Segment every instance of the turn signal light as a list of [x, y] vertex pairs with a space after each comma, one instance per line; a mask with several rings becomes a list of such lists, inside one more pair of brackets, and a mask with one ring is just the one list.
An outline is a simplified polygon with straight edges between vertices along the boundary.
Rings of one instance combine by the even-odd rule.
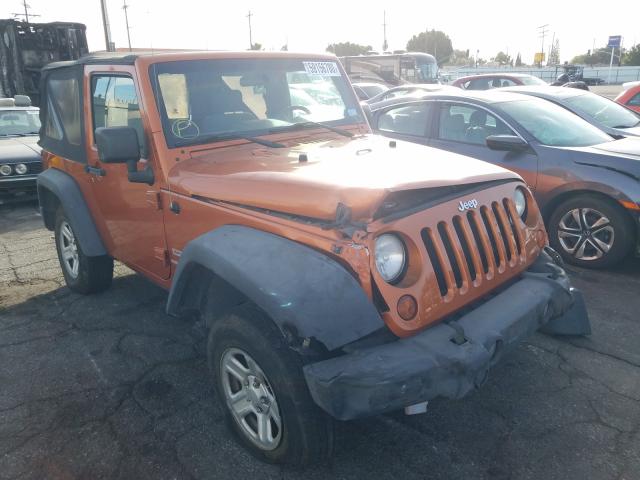
[[416, 299], [410, 295], [404, 295], [398, 300], [397, 309], [399, 315], [403, 320], [408, 321], [412, 320], [416, 316], [418, 308]]

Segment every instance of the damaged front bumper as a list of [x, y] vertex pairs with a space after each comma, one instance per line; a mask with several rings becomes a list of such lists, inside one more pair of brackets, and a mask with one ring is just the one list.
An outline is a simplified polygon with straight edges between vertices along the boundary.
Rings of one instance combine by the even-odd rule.
[[411, 337], [360, 350], [305, 366], [304, 372], [313, 400], [336, 419], [347, 420], [383, 413], [440, 397], [455, 399], [462, 397], [485, 382], [490, 368], [497, 363], [504, 353], [539, 329], [546, 333], [572, 335], [590, 334], [590, 325], [583, 298], [579, 291], [570, 287], [569, 281], [563, 270], [553, 262], [551, 255], [543, 252], [529, 270], [517, 281], [478, 307], [455, 320], [441, 323]]

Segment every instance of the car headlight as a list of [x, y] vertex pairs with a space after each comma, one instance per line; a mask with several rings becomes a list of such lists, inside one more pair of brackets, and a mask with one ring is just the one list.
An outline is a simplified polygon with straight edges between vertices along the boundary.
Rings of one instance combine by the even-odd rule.
[[12, 171], [12, 169], [10, 165], [4, 164], [2, 165], [0, 165], [0, 174], [4, 176], [6, 176], [11, 175]]
[[26, 165], [21, 163], [14, 165], [15, 172], [20, 175], [27, 173], [28, 169]]
[[517, 213], [520, 217], [520, 218], [524, 220], [526, 215], [527, 207], [527, 203], [526, 196], [523, 189], [519, 187], [515, 189], [513, 199]]
[[406, 250], [403, 242], [396, 234], [382, 234], [375, 241], [375, 261], [376, 267], [380, 275], [386, 282], [391, 283], [398, 280], [402, 274], [404, 270], [406, 259]]

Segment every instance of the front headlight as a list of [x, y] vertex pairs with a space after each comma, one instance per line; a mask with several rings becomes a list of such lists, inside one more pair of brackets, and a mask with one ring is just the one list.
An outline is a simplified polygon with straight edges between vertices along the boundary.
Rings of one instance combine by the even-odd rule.
[[403, 241], [397, 235], [391, 234], [384, 234], [375, 239], [375, 261], [376, 267], [380, 275], [386, 282], [391, 283], [398, 280], [402, 274], [404, 270], [406, 259], [406, 250]]
[[12, 169], [10, 165], [4, 164], [2, 165], [0, 165], [0, 174], [4, 176], [6, 176], [11, 175], [12, 171]]
[[523, 189], [519, 187], [515, 189], [513, 199], [517, 213], [523, 221], [525, 219], [527, 208], [527, 203], [526, 196]]
[[26, 174], [28, 169], [27, 166], [24, 164], [20, 163], [15, 165], [15, 172], [20, 175]]

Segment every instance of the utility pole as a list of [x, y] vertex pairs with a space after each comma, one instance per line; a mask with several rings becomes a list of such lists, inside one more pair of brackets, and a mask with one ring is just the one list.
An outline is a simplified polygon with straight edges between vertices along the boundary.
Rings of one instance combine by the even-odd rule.
[[[547, 24], [537, 27], [538, 33], [542, 40], [541, 51], [540, 49], [541, 55], [542, 56], [544, 56], [544, 41], [545, 37], [548, 32], [548, 28], [549, 24]], [[542, 61], [543, 59], [541, 57], [539, 66], [542, 67]]]
[[386, 11], [383, 11], [383, 46], [382, 44], [383, 53], [388, 50], [388, 45], [386, 31], [387, 24], [386, 19]]
[[125, 16], [125, 20], [127, 33], [128, 45], [130, 53], [132, 50], [130, 36], [130, 29], [128, 21], [128, 13], [127, 11], [129, 7], [129, 5], [127, 5], [126, 0], [123, 0], [123, 8]]
[[110, 28], [106, 3], [106, 0], [100, 0], [102, 16], [104, 31], [106, 47], [106, 51], [115, 51], [115, 45], [112, 43], [111, 38]]
[[[25, 22], [29, 24], [29, 17], [30, 15], [28, 11], [31, 7], [26, 3], [26, 0], [23, 0], [22, 4], [23, 4], [24, 9], [24, 13], [13, 13], [12, 15], [15, 17], [19, 17], [23, 16], [25, 18]], [[31, 14], [31, 17], [39, 17], [40, 15], [35, 14]]]
[[250, 45], [250, 49], [253, 49], [252, 35], [251, 18], [254, 15], [250, 12], [252, 11], [249, 11], [247, 16], [246, 16], [248, 19], [249, 35]]

